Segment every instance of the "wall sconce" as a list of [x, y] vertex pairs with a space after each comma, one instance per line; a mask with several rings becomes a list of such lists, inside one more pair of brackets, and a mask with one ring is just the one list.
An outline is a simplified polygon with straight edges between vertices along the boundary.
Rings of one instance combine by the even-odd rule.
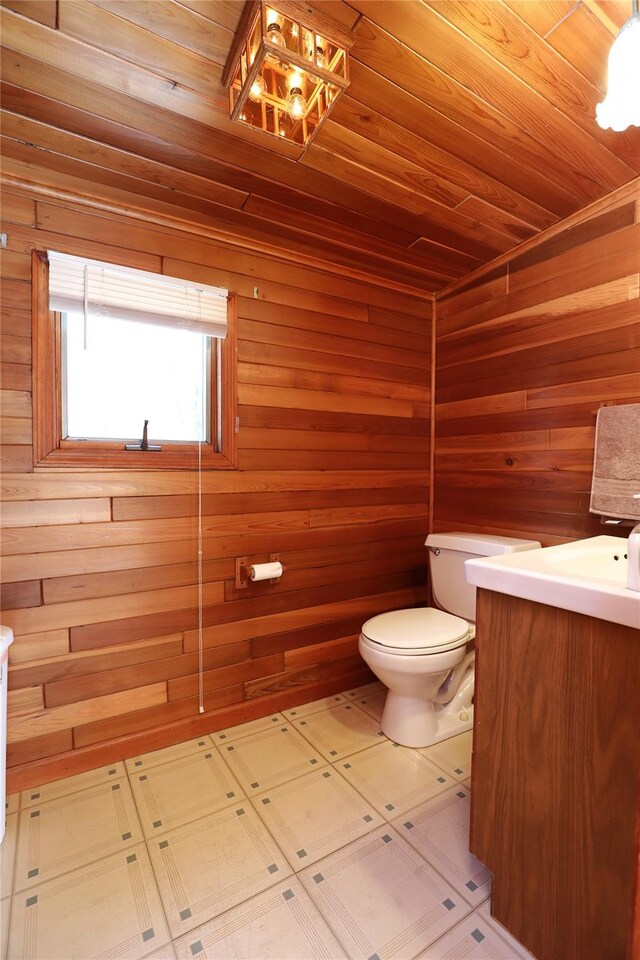
[[631, 17], [622, 27], [610, 50], [608, 62], [608, 78], [607, 93], [604, 101], [596, 106], [596, 120], [600, 127], [620, 132], [632, 125], [640, 127], [640, 16], [638, 8], [638, 0], [633, 0]]
[[223, 82], [230, 90], [231, 119], [303, 146], [311, 141], [348, 84], [348, 52], [354, 41], [353, 34], [324, 14], [313, 9], [306, 4], [289, 0], [275, 0], [274, 4], [251, 0], [246, 5], [223, 74]]

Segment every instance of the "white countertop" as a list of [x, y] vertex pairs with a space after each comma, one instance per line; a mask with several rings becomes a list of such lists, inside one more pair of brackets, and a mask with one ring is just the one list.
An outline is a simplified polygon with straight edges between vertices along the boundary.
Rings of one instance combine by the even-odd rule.
[[599, 536], [580, 541], [529, 551], [465, 561], [466, 581], [479, 587], [640, 629], [640, 593], [627, 589], [627, 540], [610, 536]]

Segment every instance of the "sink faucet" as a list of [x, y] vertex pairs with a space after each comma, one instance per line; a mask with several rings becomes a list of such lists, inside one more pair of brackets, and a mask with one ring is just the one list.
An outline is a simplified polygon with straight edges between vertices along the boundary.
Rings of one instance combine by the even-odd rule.
[[[627, 585], [628, 589], [635, 591], [640, 592], [640, 522], [632, 530], [628, 540], [628, 570]], [[634, 494], [634, 499], [640, 499], [640, 493]]]

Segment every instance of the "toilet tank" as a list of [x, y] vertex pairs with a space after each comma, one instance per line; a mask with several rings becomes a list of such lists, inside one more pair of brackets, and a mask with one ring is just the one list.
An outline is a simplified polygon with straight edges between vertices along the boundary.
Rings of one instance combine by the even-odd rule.
[[473, 558], [498, 555], [540, 548], [541, 544], [536, 541], [489, 535], [457, 532], [453, 533], [430, 534], [425, 542], [429, 552], [429, 565], [433, 597], [436, 605], [443, 610], [472, 622], [476, 620], [476, 587], [466, 582], [464, 565], [465, 561]]

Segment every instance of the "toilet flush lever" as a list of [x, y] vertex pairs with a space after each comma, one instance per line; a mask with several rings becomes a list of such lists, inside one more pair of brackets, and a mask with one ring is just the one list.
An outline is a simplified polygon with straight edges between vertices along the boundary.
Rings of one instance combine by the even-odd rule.
[[437, 557], [440, 555], [440, 548], [435, 547], [431, 546], [428, 546], [428, 550]]

